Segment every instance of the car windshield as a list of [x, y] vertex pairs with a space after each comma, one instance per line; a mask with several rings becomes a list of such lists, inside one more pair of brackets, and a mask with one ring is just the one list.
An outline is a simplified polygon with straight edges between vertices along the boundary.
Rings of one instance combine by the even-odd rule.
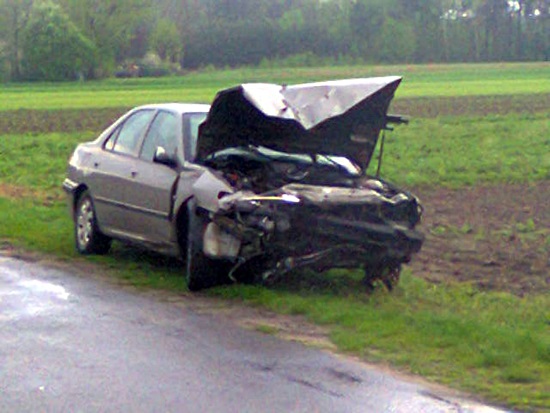
[[194, 158], [196, 154], [196, 150], [197, 144], [199, 127], [205, 120], [207, 116], [207, 112], [203, 113], [190, 113], [184, 114], [184, 120], [183, 124], [186, 129], [184, 135], [189, 137], [189, 152], [192, 158]]

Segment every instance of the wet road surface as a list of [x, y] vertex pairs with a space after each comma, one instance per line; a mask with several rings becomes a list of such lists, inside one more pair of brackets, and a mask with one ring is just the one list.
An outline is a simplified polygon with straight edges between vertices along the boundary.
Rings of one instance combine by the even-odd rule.
[[61, 270], [0, 255], [0, 412], [353, 412], [452, 412], [493, 413], [501, 411], [469, 401], [457, 399], [421, 384], [406, 381], [391, 374], [296, 343], [283, 341], [275, 337], [242, 329], [214, 315], [204, 315], [159, 299], [154, 295], [129, 290], [98, 279], [72, 275]]

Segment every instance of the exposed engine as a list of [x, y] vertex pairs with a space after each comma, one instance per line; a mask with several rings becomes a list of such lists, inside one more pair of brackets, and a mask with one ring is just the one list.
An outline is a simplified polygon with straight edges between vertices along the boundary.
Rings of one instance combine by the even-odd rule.
[[[256, 264], [253, 269], [266, 279], [306, 265], [320, 271], [332, 267], [356, 267], [361, 263], [368, 267], [371, 275], [374, 267], [391, 268], [394, 275], [402, 262], [407, 262], [412, 254], [420, 249], [423, 237], [413, 229], [421, 218], [421, 209], [416, 197], [381, 180], [364, 175], [361, 169], [346, 158], [323, 155], [288, 154], [264, 148], [250, 147], [228, 149], [215, 153], [206, 160], [205, 165], [221, 173], [233, 190], [225, 192], [220, 190], [216, 208], [211, 210], [211, 227], [207, 237], [216, 248], [206, 248], [206, 254], [236, 259], [236, 269], [247, 268], [247, 262], [261, 263], [261, 270]], [[229, 234], [230, 238], [222, 239], [221, 234]], [[381, 256], [386, 262], [381, 267]], [[219, 241], [225, 242], [225, 247], [220, 246]]]

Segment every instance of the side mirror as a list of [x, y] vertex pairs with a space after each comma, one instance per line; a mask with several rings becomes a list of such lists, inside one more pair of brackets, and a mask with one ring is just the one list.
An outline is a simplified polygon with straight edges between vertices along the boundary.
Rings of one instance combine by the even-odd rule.
[[177, 165], [177, 160], [175, 154], [171, 154], [167, 153], [164, 147], [160, 146], [156, 148], [153, 160], [153, 162], [165, 165], [171, 167], [173, 167]]

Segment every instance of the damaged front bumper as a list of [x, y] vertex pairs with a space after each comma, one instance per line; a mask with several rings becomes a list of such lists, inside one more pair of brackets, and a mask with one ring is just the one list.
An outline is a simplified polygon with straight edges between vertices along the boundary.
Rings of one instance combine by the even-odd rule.
[[230, 193], [228, 187], [219, 186], [221, 196], [198, 197], [198, 206], [209, 211], [209, 222], [203, 238], [203, 252], [210, 258], [231, 260], [235, 265], [229, 276], [232, 277], [250, 261], [255, 261], [256, 280], [269, 281], [297, 268], [306, 267], [321, 271], [331, 268], [377, 268], [382, 265], [395, 267], [410, 261], [412, 255], [421, 249], [424, 236], [413, 228], [420, 219], [421, 209], [417, 199], [412, 195], [400, 192], [389, 198], [375, 190], [350, 188], [320, 187], [309, 185], [288, 185], [273, 193], [257, 195], [250, 191], [241, 191]]

